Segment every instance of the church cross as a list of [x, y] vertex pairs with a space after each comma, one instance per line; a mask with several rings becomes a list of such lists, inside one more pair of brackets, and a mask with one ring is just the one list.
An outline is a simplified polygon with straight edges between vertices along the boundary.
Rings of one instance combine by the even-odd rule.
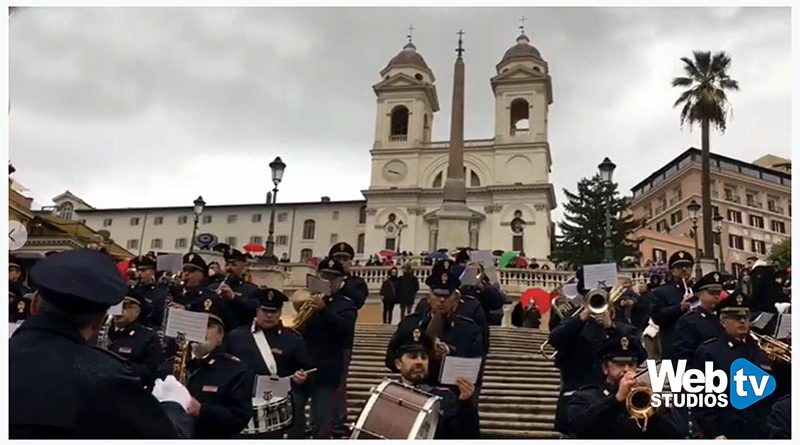
[[524, 15], [520, 19], [520, 24], [519, 28], [522, 34], [524, 34], [525, 30], [525, 23], [527, 19]]
[[413, 25], [411, 25], [407, 28], [408, 32], [408, 36], [407, 34], [408, 42], [408, 43], [412, 43], [412, 37], [414, 28]]
[[459, 30], [458, 35], [459, 35], [458, 46], [457, 50], [456, 51], [458, 54], [458, 58], [461, 58], [464, 51], [465, 51], [462, 45], [462, 37], [465, 33], [464, 34], [463, 30]]

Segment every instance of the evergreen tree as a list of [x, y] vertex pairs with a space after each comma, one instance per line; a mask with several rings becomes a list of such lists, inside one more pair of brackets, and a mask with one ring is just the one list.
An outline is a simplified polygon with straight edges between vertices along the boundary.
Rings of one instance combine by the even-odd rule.
[[557, 262], [562, 262], [572, 268], [587, 264], [603, 263], [604, 254], [606, 206], [610, 196], [611, 237], [614, 247], [614, 258], [618, 265], [625, 256], [634, 255], [638, 249], [637, 244], [629, 237], [642, 223], [627, 212], [631, 199], [619, 196], [616, 183], [608, 184], [602, 182], [598, 174], [592, 178], [582, 178], [577, 185], [577, 194], [564, 189], [568, 201], [564, 205], [565, 212], [564, 219], [558, 223], [561, 234], [556, 237], [556, 248], [551, 257]]
[[791, 238], [788, 238], [772, 246], [769, 259], [775, 264], [777, 270], [785, 270], [786, 268], [791, 266]]

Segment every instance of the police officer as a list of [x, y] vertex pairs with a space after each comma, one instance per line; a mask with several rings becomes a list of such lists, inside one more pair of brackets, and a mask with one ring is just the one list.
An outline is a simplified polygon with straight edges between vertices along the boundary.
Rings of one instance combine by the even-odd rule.
[[224, 300], [228, 301], [229, 305], [236, 314], [238, 319], [233, 325], [229, 326], [229, 330], [242, 326], [250, 326], [255, 315], [255, 311], [259, 304], [256, 294], [258, 287], [252, 283], [246, 282], [243, 277], [247, 270], [247, 255], [236, 249], [230, 248], [224, 252], [226, 275], [223, 283], [215, 283], [213, 290], [219, 294]]
[[697, 348], [708, 339], [717, 337], [723, 334], [723, 330], [715, 311], [716, 307], [719, 302], [722, 289], [723, 277], [719, 272], [711, 272], [702, 277], [694, 286], [693, 290], [699, 298], [699, 305], [682, 316], [676, 324], [673, 349], [675, 360], [685, 359], [691, 361]]
[[23, 268], [18, 258], [11, 256], [9, 259], [9, 296], [10, 300], [9, 313], [9, 322], [14, 323], [24, 320], [30, 315], [31, 299], [26, 297], [30, 291], [24, 284], [24, 279]]
[[[209, 317], [205, 341], [201, 343], [191, 343], [187, 358], [186, 375], [186, 385], [192, 397], [192, 401], [187, 412], [194, 422], [195, 437], [201, 439], [212, 439], [231, 438], [242, 431], [247, 425], [252, 415], [251, 401], [253, 390], [253, 381], [244, 364], [236, 357], [223, 351], [221, 346], [225, 337], [224, 318], [227, 310], [221, 300], [208, 298], [204, 300], [202, 306], [193, 309], [190, 304], [189, 310], [208, 313]], [[163, 378], [172, 373], [176, 356], [173, 356], [159, 367], [159, 376]]]
[[164, 308], [167, 294], [167, 290], [156, 283], [156, 276], [157, 262], [155, 258], [146, 255], [134, 258], [131, 263], [136, 269], [138, 276], [138, 282], [131, 291], [143, 297], [142, 315], [141, 313], [140, 324], [157, 329], [162, 325], [164, 313]]
[[131, 369], [141, 380], [145, 387], [152, 388], [158, 368], [164, 360], [163, 352], [157, 333], [152, 329], [142, 325], [139, 321], [142, 313], [142, 309], [145, 304], [143, 294], [130, 290], [123, 300], [123, 308], [122, 313], [113, 317], [113, 323], [108, 332], [110, 342], [108, 349], [127, 359]]
[[631, 417], [626, 408], [626, 400], [631, 390], [638, 385], [635, 377], [637, 366], [645, 360], [646, 354], [637, 336], [627, 335], [614, 335], [605, 341], [600, 351], [604, 381], [599, 384], [588, 385], [580, 388], [570, 399], [568, 406], [569, 427], [578, 439], [658, 439], [683, 438], [682, 430], [671, 410], [658, 411], [648, 419], [647, 426], [644, 431]]
[[401, 321], [388, 345], [384, 363], [391, 371], [396, 372], [394, 352], [400, 339], [409, 332], [418, 329], [426, 331], [434, 340], [434, 353], [430, 360], [429, 383], [436, 384], [444, 355], [470, 358], [486, 356], [481, 328], [475, 321], [456, 312], [461, 299], [457, 291], [460, 285], [458, 278], [453, 276], [446, 270], [441, 270], [441, 272], [430, 276], [426, 281], [430, 289], [426, 302], [431, 309], [425, 312], [414, 312]]
[[300, 329], [311, 357], [317, 369], [314, 387], [312, 391], [312, 416], [315, 438], [330, 438], [333, 434], [333, 427], [338, 418], [336, 408], [339, 398], [345, 395], [337, 390], [344, 378], [345, 364], [345, 350], [352, 350], [357, 310], [356, 305], [345, 289], [345, 271], [342, 263], [332, 258], [324, 258], [318, 265], [319, 277], [329, 281], [333, 290], [330, 296], [314, 296], [315, 311]]
[[653, 320], [659, 327], [659, 333], [661, 338], [662, 354], [662, 359], [671, 359], [675, 358], [674, 346], [675, 342], [674, 337], [675, 325], [680, 317], [689, 310], [691, 301], [694, 297], [688, 288], [684, 287], [684, 282], [688, 283], [691, 277], [694, 260], [690, 254], [684, 251], [679, 251], [670, 256], [668, 264], [673, 281], [655, 289], [653, 293], [653, 306], [651, 314]]
[[38, 287], [33, 299], [32, 316], [15, 332], [10, 341], [9, 364], [9, 427], [11, 439], [114, 439], [191, 437], [191, 423], [183, 407], [174, 402], [159, 403], [143, 386], [127, 365], [127, 360], [111, 352], [90, 346], [86, 343], [102, 325], [109, 307], [122, 301], [127, 287], [109, 255], [82, 249], [55, 254], [44, 259], [31, 268], [31, 277]]
[[[300, 393], [308, 394], [310, 385], [309, 377], [306, 371], [314, 368], [303, 338], [296, 330], [282, 326], [281, 318], [283, 303], [289, 299], [277, 289], [259, 288], [256, 293], [259, 303], [255, 318], [251, 326], [236, 328], [225, 339], [226, 351], [240, 358], [252, 375], [267, 375], [284, 377], [291, 376], [294, 417], [292, 428], [289, 434], [289, 439], [305, 439], [305, 400]], [[282, 437], [283, 432], [280, 433], [274, 437]]]
[[434, 344], [433, 340], [423, 329], [415, 328], [410, 331], [402, 333], [396, 340], [396, 348], [393, 353], [394, 359], [394, 365], [400, 374], [401, 382], [425, 392], [436, 395], [442, 398], [439, 418], [434, 439], [477, 439], [479, 435], [479, 423], [478, 412], [471, 400], [473, 395], [474, 387], [468, 380], [462, 378], [456, 379], [457, 387], [455, 391], [447, 388], [431, 386], [429, 382], [429, 357], [433, 354]]
[[[703, 370], [707, 361], [713, 363], [714, 369], [720, 369], [729, 372], [731, 365], [736, 359], [743, 358], [771, 373], [772, 367], [768, 359], [750, 336], [750, 314], [748, 297], [743, 294], [735, 294], [721, 301], [717, 307], [722, 327], [724, 331], [723, 335], [708, 340], [699, 346], [694, 355], [692, 367]], [[725, 408], [693, 408], [701, 430], [707, 439], [754, 439], [767, 437], [766, 418], [775, 399], [774, 394], [744, 409], [733, 408], [730, 404]]]

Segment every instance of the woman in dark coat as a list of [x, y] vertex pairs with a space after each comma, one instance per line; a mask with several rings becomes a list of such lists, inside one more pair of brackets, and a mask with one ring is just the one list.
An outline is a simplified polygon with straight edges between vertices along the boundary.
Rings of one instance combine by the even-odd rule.
[[397, 293], [399, 279], [398, 275], [398, 271], [396, 267], [391, 267], [389, 277], [383, 283], [380, 292], [383, 304], [383, 324], [392, 324], [392, 319], [394, 307], [398, 302], [398, 291]]
[[414, 276], [411, 264], [408, 263], [403, 266], [403, 275], [398, 279], [397, 294], [397, 301], [401, 307], [401, 314], [403, 318], [410, 313], [415, 302], [417, 292], [419, 291], [419, 280]]

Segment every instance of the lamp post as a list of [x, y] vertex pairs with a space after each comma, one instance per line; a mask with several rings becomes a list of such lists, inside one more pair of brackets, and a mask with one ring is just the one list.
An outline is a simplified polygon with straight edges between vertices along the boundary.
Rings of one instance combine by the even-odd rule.
[[695, 262], [695, 271], [696, 279], [700, 279], [702, 275], [702, 269], [700, 264], [699, 251], [699, 238], [697, 230], [698, 226], [697, 225], [699, 214], [700, 209], [701, 211], [701, 205], [694, 200], [693, 199], [687, 207], [692, 223], [692, 227], [694, 236]]
[[399, 220], [398, 222], [397, 243], [395, 250], [399, 257], [400, 251], [401, 235], [404, 225], [403, 220]]
[[204, 208], [205, 204], [206, 204], [201, 195], [197, 198], [193, 203], [194, 205], [193, 214], [194, 212], [193, 228], [192, 235], [190, 241], [189, 253], [192, 253], [194, 251], [195, 239], [197, 233], [199, 220]]
[[[613, 243], [611, 239], [612, 232], [611, 229], [611, 216], [610, 211], [612, 195], [611, 196], [610, 192], [606, 203], [605, 224], [604, 258], [605, 263], [614, 262], [613, 249]], [[598, 165], [601, 181], [609, 187], [609, 192], [612, 183], [613, 173], [616, 167], [616, 166], [607, 156], [600, 165]]]
[[278, 185], [282, 180], [286, 164], [282, 161], [280, 157], [276, 157], [269, 165], [271, 170], [272, 180], [274, 187], [272, 191], [271, 206], [271, 211], [268, 236], [266, 243], [266, 251], [264, 257], [264, 262], [272, 265], [277, 264], [277, 258], [274, 253], [274, 231], [275, 215], [276, 201], [278, 190]]
[[718, 271], [725, 274], [725, 267], [723, 257], [722, 225], [724, 219], [719, 213], [715, 213], [713, 220], [713, 232], [719, 236], [719, 243], [720, 251], [719, 249], [718, 267]]

